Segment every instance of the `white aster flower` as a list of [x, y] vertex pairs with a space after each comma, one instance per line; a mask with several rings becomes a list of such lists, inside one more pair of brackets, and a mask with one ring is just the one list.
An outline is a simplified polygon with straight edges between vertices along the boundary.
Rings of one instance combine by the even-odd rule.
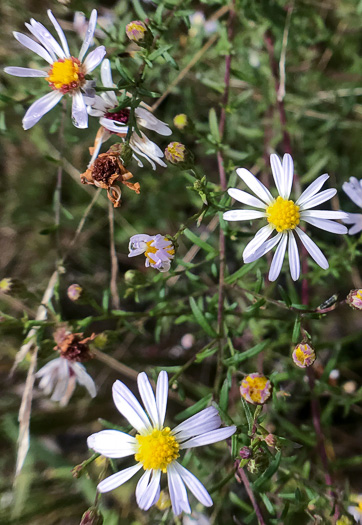
[[[351, 177], [349, 182], [345, 182], [342, 186], [343, 190], [356, 205], [362, 208], [362, 179], [358, 181], [355, 177]], [[347, 213], [347, 218], [343, 219], [344, 224], [352, 225], [348, 232], [350, 236], [359, 233], [362, 229], [362, 214], [354, 213]]]
[[167, 474], [170, 497], [174, 514], [178, 515], [183, 511], [187, 513], [191, 512], [185, 485], [204, 506], [211, 506], [213, 502], [205, 488], [197, 478], [177, 461], [182, 450], [218, 442], [231, 436], [236, 430], [235, 426], [220, 428], [221, 420], [215, 407], [208, 407], [172, 429], [164, 425], [168, 393], [168, 377], [166, 371], [161, 371], [158, 377], [155, 396], [146, 373], [140, 373], [137, 380], [139, 392], [146, 411], [142, 407], [130, 390], [120, 381], [116, 381], [113, 386], [113, 397], [116, 407], [137, 431], [135, 437], [116, 430], [104, 430], [90, 436], [87, 441], [89, 448], [109, 458], [121, 458], [134, 455], [137, 464], [110, 476], [98, 484], [98, 491], [102, 493], [115, 489], [127, 481], [143, 468], [144, 472], [136, 487], [136, 501], [141, 510], [147, 510], [158, 501], [160, 494], [160, 481], [162, 472]]
[[[90, 116], [98, 117], [102, 130], [97, 142], [90, 164], [94, 161], [100, 150], [102, 143], [106, 141], [113, 133], [125, 138], [128, 132], [128, 124], [130, 113], [130, 108], [124, 108], [116, 112], [110, 112], [119, 106], [115, 91], [104, 91], [101, 96], [97, 95], [89, 103], [88, 112]], [[130, 141], [130, 146], [134, 152], [133, 156], [141, 167], [144, 167], [138, 156], [146, 158], [151, 164], [153, 169], [156, 169], [155, 162], [161, 166], [166, 167], [166, 165], [161, 159], [164, 155], [161, 149], [142, 132], [140, 137], [136, 132], [133, 132]], [[166, 124], [158, 119], [149, 111], [143, 107], [139, 107], [135, 109], [135, 115], [138, 127], [143, 127], [155, 131], [161, 135], [165, 136], [169, 136], [172, 132]], [[107, 88], [117, 88], [113, 82], [110, 61], [107, 59], [103, 61], [101, 68], [101, 77], [103, 86]]]
[[86, 76], [98, 66], [103, 59], [106, 51], [104, 46], [100, 46], [91, 52], [83, 62], [83, 60], [92, 41], [97, 21], [97, 11], [93, 10], [90, 19], [88, 28], [77, 59], [70, 54], [67, 41], [62, 29], [50, 9], [48, 15], [58, 35], [61, 45], [42, 24], [33, 19], [25, 25], [32, 34], [41, 44], [26, 35], [18, 32], [13, 33], [18, 42], [38, 55], [50, 64], [48, 71], [19, 67], [5, 67], [4, 72], [19, 77], [43, 77], [48, 83], [52, 91], [34, 102], [27, 111], [23, 119], [23, 126], [25, 130], [29, 129], [33, 126], [63, 98], [64, 94], [72, 95], [72, 119], [75, 126], [79, 128], [88, 128], [88, 115], [82, 91], [86, 89]]
[[[326, 269], [330, 266], [321, 250], [304, 232], [299, 226], [301, 220], [323, 230], [334, 233], [343, 234], [347, 233], [347, 227], [333, 221], [333, 219], [346, 219], [346, 214], [340, 211], [312, 210], [318, 205], [332, 198], [336, 193], [337, 189], [329, 189], [319, 192], [325, 181], [329, 178], [328, 174], [321, 175], [311, 184], [306, 189], [296, 201], [289, 200], [292, 187], [294, 170], [292, 157], [288, 154], [284, 155], [282, 163], [277, 155], [272, 154], [270, 158], [272, 172], [279, 196], [275, 199], [267, 188], [253, 175], [247, 169], [241, 168], [236, 170], [238, 175], [258, 198], [237, 188], [231, 188], [227, 191], [231, 197], [244, 204], [258, 208], [258, 210], [231, 210], [224, 213], [224, 219], [230, 221], [249, 221], [255, 219], [262, 218], [268, 223], [258, 231], [255, 236], [244, 249], [243, 258], [245, 263], [249, 263], [258, 259], [277, 246], [271, 265], [268, 277], [270, 281], [275, 281], [280, 274], [286, 250], [288, 245], [289, 266], [292, 278], [295, 282], [300, 277], [300, 263], [296, 239], [298, 237], [310, 255], [321, 268]], [[269, 239], [275, 229], [278, 234]]]
[[130, 237], [129, 248], [130, 253], [129, 253], [128, 257], [133, 257], [144, 253], [146, 258], [145, 264], [147, 268], [150, 266], [157, 269], [161, 272], [166, 272], [170, 270], [171, 261], [174, 257], [175, 251], [173, 244], [169, 239], [159, 234], [152, 236], [145, 234], [138, 234]]
[[66, 406], [74, 391], [77, 382], [86, 388], [93, 399], [96, 395], [96, 387], [92, 378], [86, 371], [85, 366], [78, 362], [72, 362], [62, 356], [49, 362], [36, 373], [35, 377], [40, 378], [39, 387], [44, 390], [44, 394], [48, 395], [53, 391], [51, 399], [53, 401], [59, 402], [61, 406]]

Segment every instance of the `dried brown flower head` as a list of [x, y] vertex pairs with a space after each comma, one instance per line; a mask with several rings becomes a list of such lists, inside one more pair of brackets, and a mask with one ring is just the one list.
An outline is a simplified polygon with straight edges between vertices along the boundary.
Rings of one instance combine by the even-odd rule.
[[87, 184], [91, 184], [107, 190], [108, 197], [115, 207], [120, 207], [121, 191], [118, 185], [115, 185], [115, 182], [120, 182], [125, 185], [138, 194], [140, 193], [140, 184], [127, 182], [133, 177], [132, 173], [127, 170], [122, 163], [116, 148], [113, 147], [105, 153], [99, 155], [90, 167], [81, 176], [82, 183]]
[[57, 344], [54, 348], [54, 350], [58, 351], [63, 358], [73, 362], [82, 362], [87, 361], [93, 357], [89, 348], [89, 342], [93, 340], [97, 334], [93, 334], [89, 337], [83, 339], [83, 333], [71, 333], [63, 327], [57, 330], [54, 334], [54, 339]]

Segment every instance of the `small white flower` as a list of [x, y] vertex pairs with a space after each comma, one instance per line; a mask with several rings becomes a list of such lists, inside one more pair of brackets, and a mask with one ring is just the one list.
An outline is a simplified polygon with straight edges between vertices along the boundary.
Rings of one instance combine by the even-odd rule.
[[348, 506], [347, 510], [350, 515], [352, 515], [356, 523], [362, 524], [362, 495], [357, 495], [353, 497], [354, 502], [353, 500], [354, 505], [352, 506]]
[[116, 407], [137, 431], [135, 437], [116, 430], [105, 430], [89, 436], [88, 447], [109, 458], [120, 458], [135, 455], [136, 464], [113, 475], [100, 482], [97, 488], [101, 493], [115, 489], [127, 481], [142, 468], [145, 470], [136, 487], [136, 501], [141, 510], [147, 510], [158, 501], [160, 494], [160, 481], [162, 473], [167, 473], [169, 493], [174, 514], [178, 515], [183, 511], [187, 513], [191, 512], [185, 485], [203, 505], [210, 507], [213, 503], [211, 497], [197, 478], [177, 461], [182, 450], [209, 444], [224, 440], [236, 432], [236, 426], [220, 428], [221, 420], [215, 407], [208, 407], [172, 429], [164, 425], [168, 394], [168, 377], [166, 371], [161, 371], [158, 377], [155, 396], [147, 376], [144, 372], [139, 374], [137, 379], [139, 392], [146, 411], [142, 407], [130, 390], [120, 381], [116, 381], [113, 386], [113, 397]]
[[18, 32], [13, 33], [18, 42], [38, 55], [49, 63], [51, 68], [47, 71], [20, 67], [7, 67], [3, 70], [10, 75], [21, 77], [43, 77], [48, 83], [52, 91], [34, 102], [27, 111], [23, 119], [23, 126], [25, 130], [29, 129], [33, 126], [49, 111], [59, 102], [66, 93], [72, 96], [72, 119], [75, 126], [79, 128], [88, 128], [88, 115], [82, 90], [86, 90], [86, 83], [85, 76], [95, 69], [103, 59], [106, 51], [104, 46], [100, 46], [91, 52], [83, 62], [83, 60], [92, 41], [97, 21], [97, 11], [93, 9], [88, 27], [78, 58], [74, 58], [70, 53], [66, 38], [61, 27], [50, 10], [48, 10], [48, 15], [58, 35], [61, 45], [42, 24], [31, 18], [30, 23], [24, 24], [40, 44], [28, 36]]
[[93, 399], [96, 395], [96, 388], [93, 380], [90, 375], [86, 372], [85, 366], [78, 362], [72, 362], [62, 356], [49, 362], [36, 373], [35, 378], [41, 378], [39, 384], [39, 388], [43, 389], [45, 395], [49, 395], [53, 391], [51, 400], [59, 402], [61, 406], [66, 406], [74, 391], [77, 382], [86, 388]]
[[[343, 190], [356, 205], [362, 208], [362, 179], [358, 181], [355, 177], [351, 177], [349, 182], [345, 182], [342, 186]], [[349, 235], [353, 235], [359, 233], [362, 229], [362, 214], [354, 213], [347, 213], [347, 218], [343, 219], [344, 224], [353, 225], [348, 231]]]
[[171, 261], [174, 257], [175, 251], [172, 242], [167, 238], [159, 234], [152, 236], [145, 234], [138, 234], [130, 237], [129, 248], [130, 253], [129, 253], [128, 257], [133, 257], [144, 253], [146, 258], [145, 266], [148, 267], [150, 266], [157, 269], [161, 272], [166, 272], [170, 270]]
[[[255, 236], [244, 249], [243, 258], [245, 263], [249, 263], [259, 259], [277, 245], [268, 276], [270, 281], [275, 281], [280, 274], [286, 250], [288, 245], [289, 266], [292, 278], [295, 282], [300, 277], [300, 263], [296, 239], [296, 234], [310, 255], [321, 268], [326, 269], [330, 266], [327, 260], [317, 245], [298, 226], [302, 220], [316, 227], [329, 232], [340, 234], [346, 234], [348, 228], [330, 219], [345, 219], [347, 215], [342, 211], [312, 210], [318, 205], [332, 198], [336, 193], [337, 189], [328, 189], [318, 193], [325, 181], [329, 178], [328, 174], [321, 175], [311, 184], [306, 189], [296, 201], [289, 200], [292, 187], [294, 170], [292, 157], [288, 154], [284, 155], [282, 163], [277, 155], [271, 154], [270, 161], [274, 179], [279, 195], [276, 199], [269, 191], [257, 178], [244, 168], [240, 168], [236, 170], [239, 176], [258, 198], [237, 188], [231, 188], [227, 191], [231, 197], [244, 204], [258, 208], [258, 210], [233, 210], [225, 212], [223, 216], [226, 221], [249, 221], [254, 219], [263, 218], [268, 223], [258, 231]], [[269, 239], [275, 229], [278, 234]]]
[[[130, 108], [124, 108], [117, 112], [110, 112], [119, 105], [115, 91], [104, 91], [101, 96], [96, 95], [94, 99], [89, 101], [88, 113], [92, 116], [99, 117], [99, 121], [103, 129], [95, 148], [90, 164], [94, 161], [100, 150], [102, 143], [106, 141], [113, 133], [125, 138], [128, 132], [128, 124], [130, 113]], [[130, 146], [134, 152], [133, 156], [141, 167], [144, 167], [138, 156], [146, 158], [151, 164], [153, 169], [156, 169], [155, 162], [161, 166], [166, 167], [166, 165], [161, 159], [164, 155], [161, 149], [142, 132], [140, 137], [136, 132], [133, 132], [130, 141]], [[135, 111], [137, 126], [146, 128], [155, 131], [161, 135], [165, 136], [169, 136], [172, 132], [166, 124], [158, 119], [150, 112], [146, 109], [142, 107], [137, 107]], [[101, 68], [101, 77], [103, 86], [107, 88], [115, 88], [112, 78], [112, 74], [109, 59], [103, 61]]]

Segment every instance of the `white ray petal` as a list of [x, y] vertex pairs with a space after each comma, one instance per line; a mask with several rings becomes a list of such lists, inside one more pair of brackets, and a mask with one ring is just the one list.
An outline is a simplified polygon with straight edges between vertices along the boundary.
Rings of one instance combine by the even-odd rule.
[[239, 202], [258, 208], [266, 209], [266, 207], [265, 203], [253, 196], [248, 193], [236, 188], [229, 188], [228, 190], [228, 194], [233, 198]]
[[186, 485], [196, 498], [197, 500], [201, 502], [204, 506], [209, 507], [213, 505], [213, 502], [208, 492], [201, 482], [189, 471], [176, 461], [173, 464], [175, 469], [180, 475], [182, 479]]
[[139, 464], [134, 465], [110, 476], [98, 484], [97, 490], [102, 493], [108, 492], [122, 485], [132, 477], [142, 468], [142, 463], [137, 463]]
[[266, 213], [264, 212], [253, 210], [230, 210], [226, 212], [224, 212], [223, 217], [224, 220], [233, 221], [247, 221], [256, 219], [264, 217], [266, 217]]
[[279, 233], [272, 238], [268, 240], [263, 242], [261, 246], [254, 252], [247, 257], [244, 257], [244, 262], [246, 263], [250, 263], [255, 261], [260, 258], [267, 253], [274, 247], [276, 246], [281, 239], [283, 233]]
[[51, 54], [56, 56], [60, 58], [65, 58], [65, 54], [63, 50], [59, 44], [50, 32], [39, 22], [31, 18], [30, 24], [25, 24], [28, 29]]
[[72, 119], [74, 126], [80, 129], [84, 129], [88, 127], [88, 114], [86, 105], [82, 94], [80, 91], [76, 91], [72, 97]]
[[324, 255], [317, 245], [299, 228], [297, 227], [295, 230], [306, 249], [315, 262], [322, 268], [326, 270], [329, 266], [328, 262]]
[[137, 449], [137, 440], [133, 437], [127, 434], [117, 430], [104, 430], [90, 435], [87, 440], [87, 444], [90, 449], [92, 449], [106, 457], [111, 458], [123, 458], [135, 454]]
[[287, 233], [284, 233], [280, 242], [278, 245], [272, 261], [268, 277], [269, 281], [275, 281], [278, 277], [280, 273], [282, 267], [286, 249], [288, 237]]
[[349, 181], [350, 182], [344, 182], [342, 186], [343, 190], [356, 205], [362, 208], [362, 186], [359, 181], [355, 177], [351, 177]]
[[135, 114], [139, 125], [147, 129], [155, 131], [159, 134], [164, 136], [168, 136], [172, 134], [172, 132], [168, 125], [154, 116], [151, 112], [141, 107], [135, 108]]
[[130, 140], [130, 145], [133, 150], [138, 154], [147, 158], [149, 162], [154, 161], [161, 166], [167, 167], [165, 163], [161, 159], [164, 155], [161, 149], [153, 142], [147, 138], [145, 134], [141, 132], [141, 138], [137, 133], [133, 133]]
[[362, 231], [362, 215], [360, 214], [347, 214], [347, 219], [346, 219], [342, 221], [346, 224], [352, 224], [353, 226], [349, 229], [348, 234], [350, 235], [354, 235]]
[[53, 58], [45, 48], [36, 42], [26, 35], [18, 32], [13, 32], [14, 36], [19, 43], [28, 49], [32, 51], [45, 60], [50, 64], [53, 64], [55, 57]]
[[151, 469], [147, 470], [146, 470], [139, 480], [137, 484], [135, 493], [136, 497], [137, 504], [140, 506], [140, 501], [146, 491], [147, 491], [152, 471]]
[[165, 418], [166, 411], [168, 398], [168, 375], [166, 371], [161, 371], [158, 377], [156, 389], [156, 401], [159, 417], [159, 421], [161, 426], [163, 426]]
[[303, 221], [305, 217], [312, 217], [320, 219], [340, 219], [344, 220], [345, 219], [347, 214], [346, 213], [342, 211], [326, 210], [306, 210], [301, 212], [300, 216]]
[[275, 154], [271, 154], [270, 158], [270, 162], [273, 176], [278, 192], [281, 197], [285, 198], [286, 191], [284, 179], [284, 171], [279, 157]]
[[180, 441], [214, 430], [220, 427], [221, 421], [218, 411], [215, 407], [209, 407], [204, 409], [198, 413], [192, 416], [177, 426], [173, 429], [172, 434], [175, 435], [177, 440]]
[[78, 383], [86, 388], [91, 397], [93, 398], [97, 395], [97, 390], [94, 382], [91, 376], [87, 372], [84, 366], [80, 363], [71, 363], [71, 367], [77, 378]]
[[238, 168], [236, 171], [238, 175], [250, 189], [252, 192], [264, 202], [269, 205], [273, 202], [274, 199], [269, 191], [252, 173], [247, 170], [243, 168]]
[[81, 62], [82, 62], [85, 55], [93, 39], [97, 21], [97, 11], [93, 8], [89, 22], [84, 40], [78, 57]]
[[206, 445], [218, 442], [226, 439], [235, 433], [237, 427], [233, 425], [228, 427], [217, 429], [213, 431], [194, 437], [184, 443], [180, 444], [180, 449], [194, 448], [195, 447]]
[[[56, 385], [51, 399], [53, 401], [60, 401], [63, 397], [67, 391], [68, 385], [70, 378], [68, 360], [61, 358], [58, 369], [56, 381]], [[75, 386], [75, 381], [73, 381], [74, 385], [73, 390]]]
[[112, 88], [116, 86], [113, 82], [112, 76], [111, 67], [109, 59], [105, 59], [102, 64], [101, 67], [101, 77], [102, 83], [104, 87]]
[[143, 372], [137, 375], [137, 382], [140, 395], [147, 412], [151, 420], [154, 427], [157, 428], [160, 426], [158, 413], [155, 396], [148, 378], [145, 372]]
[[183, 481], [180, 475], [177, 471], [171, 462], [167, 470], [169, 492], [172, 505], [172, 510], [177, 517], [182, 512], [191, 513], [191, 509], [188, 500], [186, 489]]
[[244, 262], [257, 251], [264, 242], [269, 238], [273, 231], [273, 227], [269, 224], [260, 229], [253, 238], [246, 246], [243, 253], [243, 258]]
[[47, 12], [49, 18], [53, 24], [54, 28], [55, 28], [61, 42], [66, 57], [70, 57], [70, 54], [68, 45], [67, 40], [62, 29], [60, 25], [54, 16], [51, 10], [49, 8]]
[[337, 192], [337, 190], [333, 188], [322, 191], [304, 202], [300, 207], [301, 211], [306, 210], [313, 208], [326, 201], [331, 199]]
[[300, 274], [300, 260], [299, 256], [298, 249], [295, 237], [292, 231], [288, 231], [289, 240], [288, 245], [288, 249], [289, 265], [291, 276], [294, 281], [298, 281]]
[[141, 509], [147, 511], [154, 503], [156, 495], [160, 492], [160, 486], [161, 470], [152, 470], [152, 479], [148, 486], [146, 491], [144, 492], [139, 501], [138, 504]]
[[297, 205], [302, 206], [307, 200], [315, 195], [321, 188], [329, 177], [328, 173], [323, 175], [319, 176], [316, 180], [307, 187], [301, 195], [296, 202]]
[[85, 71], [87, 74], [93, 71], [102, 61], [106, 53], [106, 50], [104, 46], [98, 46], [97, 48], [90, 53], [89, 54], [85, 60], [83, 64]]
[[339, 223], [326, 219], [322, 219], [311, 217], [304, 217], [303, 220], [308, 223], [316, 227], [326, 231], [338, 234], [347, 234], [348, 230], [345, 226]]
[[20, 67], [6, 67], [5, 69], [4, 67], [4, 72], [11, 75], [19, 77], [47, 77], [48, 73], [44, 71], [36, 69]]
[[23, 119], [23, 129], [27, 130], [34, 126], [40, 119], [58, 103], [63, 96], [63, 94], [58, 91], [52, 91], [39, 99], [32, 104], [27, 111]]
[[117, 408], [120, 412], [140, 434], [144, 434], [147, 431], [151, 431], [152, 427], [145, 412], [138, 401], [133, 394], [121, 381], [118, 380], [113, 384], [112, 391], [114, 401]]
[[102, 117], [99, 121], [102, 126], [111, 131], [115, 133], [121, 134], [126, 137], [128, 130], [128, 126], [116, 121], [106, 118]]
[[284, 176], [285, 194], [285, 199], [289, 199], [292, 187], [294, 174], [294, 165], [293, 160], [290, 154], [286, 153], [288, 154], [284, 154], [282, 166], [283, 165]]

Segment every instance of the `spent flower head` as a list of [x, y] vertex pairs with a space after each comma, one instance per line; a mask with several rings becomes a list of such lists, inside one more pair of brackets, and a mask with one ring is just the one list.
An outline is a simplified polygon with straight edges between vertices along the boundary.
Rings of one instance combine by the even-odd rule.
[[146, 258], [145, 264], [147, 268], [150, 266], [157, 269], [161, 272], [165, 272], [169, 271], [172, 259], [174, 258], [175, 250], [174, 246], [171, 240], [166, 237], [159, 234], [152, 236], [145, 234], [138, 234], [130, 237], [129, 248], [129, 253], [128, 257], [133, 257], [144, 253]]
[[[321, 250], [299, 226], [301, 220], [325, 231], [340, 234], [347, 234], [347, 228], [332, 219], [345, 219], [346, 215], [343, 211], [314, 210], [315, 207], [332, 198], [336, 193], [336, 189], [329, 189], [319, 192], [325, 181], [329, 178], [328, 174], [321, 175], [311, 184], [307, 188], [296, 201], [290, 199], [294, 173], [293, 159], [289, 154], [285, 154], [282, 163], [277, 155], [272, 154], [270, 159], [273, 176], [279, 194], [277, 198], [273, 197], [269, 190], [252, 174], [242, 167], [236, 170], [238, 175], [257, 197], [236, 188], [231, 188], [227, 191], [231, 197], [244, 204], [257, 208], [257, 210], [231, 210], [224, 213], [224, 219], [230, 221], [248, 221], [261, 218], [266, 223], [246, 246], [243, 253], [244, 263], [250, 263], [260, 258], [276, 246], [276, 250], [271, 265], [268, 277], [270, 281], [275, 281], [280, 273], [287, 247], [288, 251], [290, 272], [293, 280], [299, 279], [300, 273], [300, 262], [296, 238], [300, 240], [309, 254], [321, 268], [328, 269], [329, 265], [327, 260]], [[275, 230], [276, 235], [270, 238]]]
[[298, 367], [302, 368], [306, 368], [310, 366], [315, 362], [316, 356], [314, 349], [308, 344], [304, 343], [299, 343], [294, 349], [292, 356], [294, 362]]
[[43, 25], [32, 18], [29, 23], [24, 24], [37, 41], [24, 34], [17, 32], [12, 33], [20, 44], [32, 51], [45, 60], [51, 67], [46, 71], [37, 69], [18, 67], [7, 67], [3, 70], [10, 75], [21, 77], [41, 77], [47, 82], [52, 91], [34, 102], [27, 111], [23, 119], [23, 126], [25, 130], [29, 129], [33, 126], [67, 94], [72, 97], [72, 116], [73, 124], [79, 128], [88, 128], [88, 116], [83, 93], [87, 91], [87, 82], [86, 78], [102, 61], [106, 53], [105, 46], [99, 46], [84, 59], [94, 35], [97, 19], [97, 10], [92, 11], [87, 31], [77, 59], [71, 55], [65, 35], [59, 23], [49, 9], [48, 16], [58, 35], [61, 45]]
[[205, 488], [196, 477], [177, 461], [182, 450], [209, 444], [224, 440], [236, 432], [236, 426], [220, 428], [221, 420], [215, 407], [208, 407], [172, 429], [165, 425], [165, 420], [168, 392], [168, 377], [166, 371], [161, 371], [158, 377], [155, 396], [148, 378], [144, 372], [139, 374], [137, 380], [139, 392], [146, 410], [144, 410], [132, 392], [120, 381], [116, 381], [113, 386], [113, 398], [117, 408], [137, 431], [135, 437], [116, 430], [105, 430], [91, 435], [88, 439], [88, 447], [109, 458], [120, 458], [134, 456], [135, 464], [105, 479], [98, 484], [98, 491], [102, 493], [115, 489], [127, 481], [141, 469], [145, 471], [137, 484], [136, 499], [138, 505], [142, 510], [147, 510], [159, 501], [161, 474], [167, 474], [169, 492], [174, 515], [191, 512], [186, 490], [186, 486], [203, 505], [212, 506], [212, 500]]
[[240, 388], [240, 393], [243, 398], [248, 402], [252, 404], [257, 404], [261, 405], [267, 402], [271, 395], [272, 390], [272, 386], [270, 381], [267, 377], [262, 374], [258, 373], [252, 373], [247, 376], [242, 380]]

